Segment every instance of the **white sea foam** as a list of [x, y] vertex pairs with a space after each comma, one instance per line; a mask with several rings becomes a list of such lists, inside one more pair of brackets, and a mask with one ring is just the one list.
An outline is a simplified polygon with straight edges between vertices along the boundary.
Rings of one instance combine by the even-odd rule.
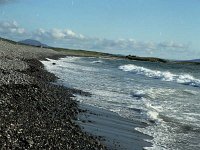
[[184, 113], [182, 114], [192, 116], [196, 116], [200, 117], [200, 114], [194, 113]]
[[149, 117], [155, 121], [159, 120], [158, 117], [159, 113], [155, 111], [148, 111], [147, 114]]
[[99, 60], [95, 61], [90, 62], [92, 63], [103, 63], [103, 61], [102, 60]]
[[[76, 73], [74, 74], [81, 73], [83, 71], [93, 71], [97, 70], [93, 67], [89, 67], [74, 63], [81, 59], [81, 57], [66, 57], [64, 58], [60, 58], [59, 60], [55, 60], [47, 58], [48, 61], [42, 61], [42, 62], [46, 67], [49, 70], [57, 70], [59, 73], [60, 71], [58, 71], [59, 68], [63, 71], [65, 68], [65, 71], [71, 72]], [[52, 63], [55, 63], [55, 65], [52, 65]], [[78, 70], [80, 71], [77, 71]]]
[[192, 76], [193, 75], [185, 74], [179, 74], [181, 75], [174, 74], [168, 71], [164, 71], [164, 72], [156, 70], [152, 70], [147, 68], [142, 67], [131, 64], [127, 64], [129, 65], [124, 65], [119, 67], [119, 69], [120, 69], [127, 72], [132, 72], [136, 74], [142, 75], [148, 77], [156, 79], [159, 79], [165, 81], [171, 81], [176, 82], [182, 84], [189, 85], [197, 87], [200, 87], [200, 79], [197, 79]]
[[163, 111], [163, 108], [160, 106], [154, 106], [151, 104], [147, 102], [146, 102], [145, 106], [146, 106], [148, 110], [147, 115], [149, 118], [154, 120], [155, 121], [161, 121], [163, 120], [159, 118], [159, 113]]
[[137, 98], [135, 99], [140, 99], [146, 96], [146, 94], [144, 90], [137, 90], [132, 92], [131, 93], [132, 97]]
[[[76, 100], [86, 104], [112, 111], [125, 118], [134, 119], [140, 119], [145, 122], [150, 123], [157, 123], [154, 125], [148, 126], [145, 128], [135, 128], [139, 131], [154, 137], [151, 141], [153, 144], [153, 148], [146, 148], [144, 149], [160, 150], [177, 149], [173, 146], [180, 145], [182, 149], [190, 148], [189, 144], [194, 143], [188, 140], [184, 140], [187, 145], [182, 144], [181, 142], [177, 144], [177, 137], [183, 138], [187, 139], [187, 135], [191, 138], [195, 130], [186, 134], [176, 133], [177, 128], [174, 125], [177, 121], [189, 123], [199, 128], [199, 114], [198, 106], [199, 94], [198, 89], [192, 88], [188, 86], [184, 86], [184, 91], [180, 85], [174, 88], [166, 87], [162, 81], [162, 87], [153, 86], [146, 80], [142, 80], [139, 82], [131, 82], [137, 80], [138, 75], [132, 78], [131, 74], [137, 74], [146, 77], [150, 79], [154, 79], [191, 85], [200, 87], [199, 79], [196, 79], [190, 75], [156, 70], [151, 70], [150, 68], [146, 68], [134, 65], [127, 65], [119, 67], [124, 71], [129, 71], [131, 76], [123, 76], [124, 78], [119, 77], [117, 73], [115, 73], [116, 69], [115, 65], [111, 62], [110, 66], [98, 64], [101, 59], [97, 59], [97, 62], [91, 59], [72, 57], [68, 57], [57, 60], [47, 59], [50, 61], [45, 61], [43, 62], [46, 68], [60, 78], [61, 82], [68, 86], [90, 92], [93, 96], [89, 97], [83, 97], [79, 95], [76, 96]], [[104, 68], [111, 70], [111, 71], [105, 73]], [[109, 61], [103, 60], [103, 63], [109, 64]], [[173, 123], [173, 126], [169, 125]]]
[[81, 59], [81, 57], [76, 57], [72, 56], [74, 57], [70, 56], [69, 57], [61, 58], [59, 59], [65, 62], [75, 62]]

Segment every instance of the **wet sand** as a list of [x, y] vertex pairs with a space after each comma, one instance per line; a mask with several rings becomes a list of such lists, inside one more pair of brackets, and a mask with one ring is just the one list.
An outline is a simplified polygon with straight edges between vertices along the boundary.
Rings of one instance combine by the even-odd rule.
[[146, 124], [136, 120], [131, 120], [120, 117], [117, 113], [112, 112], [102, 109], [87, 105], [83, 104], [79, 104], [79, 107], [84, 110], [86, 110], [84, 112], [79, 114], [78, 117], [78, 121], [77, 121], [81, 126], [83, 131], [85, 131], [90, 134], [101, 136], [100, 141], [104, 144], [110, 149], [122, 150], [142, 150], [144, 146], [145, 147], [152, 147], [151, 143], [145, 142], [145, 139], [150, 139], [152, 138], [139, 132], [134, 129], [136, 127], [141, 127], [141, 128], [146, 126]]

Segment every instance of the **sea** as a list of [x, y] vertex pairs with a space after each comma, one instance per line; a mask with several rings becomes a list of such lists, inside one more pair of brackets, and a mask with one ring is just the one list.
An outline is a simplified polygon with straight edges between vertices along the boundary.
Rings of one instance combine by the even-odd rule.
[[147, 147], [144, 149], [153, 150], [200, 150], [200, 65], [190, 64], [167, 63], [151, 62], [134, 61], [122, 59], [111, 59], [87, 57], [73, 57], [69, 56], [58, 60], [48, 59], [48, 61], [42, 61], [47, 70], [59, 77], [57, 83], [67, 87], [79, 89], [93, 94], [89, 97], [77, 95], [76, 99], [82, 103], [102, 108], [114, 112], [123, 117], [134, 120], [138, 120], [149, 125], [144, 128], [134, 128], [138, 131], [153, 137], [153, 139], [148, 141], [152, 143], [153, 147]]

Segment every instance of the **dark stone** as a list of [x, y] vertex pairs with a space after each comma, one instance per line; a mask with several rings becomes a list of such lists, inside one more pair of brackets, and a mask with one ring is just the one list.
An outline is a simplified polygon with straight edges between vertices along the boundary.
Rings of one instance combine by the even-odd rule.
[[166, 63], [169, 62], [168, 60], [154, 57], [141, 57], [133, 55], [134, 56], [131, 55], [126, 56], [127, 59], [132, 60], [143, 61], [156, 62]]
[[78, 149], [82, 150], [99, 149], [107, 149], [99, 141], [98, 139], [88, 135], [82, 131], [80, 127], [73, 121], [77, 116], [80, 111], [78, 107], [78, 103], [72, 99], [74, 93], [79, 93], [85, 95], [90, 95], [89, 93], [85, 93], [82, 91], [74, 89], [70, 89], [57, 85], [49, 83], [56, 80], [58, 78], [56, 76], [48, 72], [43, 69], [43, 65], [37, 60], [35, 59], [25, 60], [28, 63], [29, 69], [19, 72], [30, 75], [35, 80], [29, 84], [12, 84], [4, 85], [0, 86], [0, 99], [4, 101], [0, 105], [0, 149]]

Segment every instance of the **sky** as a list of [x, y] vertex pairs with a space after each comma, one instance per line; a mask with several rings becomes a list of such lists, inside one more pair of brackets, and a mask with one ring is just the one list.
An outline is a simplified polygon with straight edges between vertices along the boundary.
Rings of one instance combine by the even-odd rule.
[[54, 46], [67, 48], [91, 50], [116, 54], [146, 56], [173, 59], [193, 59], [200, 58], [200, 0], [47, 0], [0, 0], [0, 37], [8, 38], [17, 41], [27, 39], [35, 39], [51, 46]]

